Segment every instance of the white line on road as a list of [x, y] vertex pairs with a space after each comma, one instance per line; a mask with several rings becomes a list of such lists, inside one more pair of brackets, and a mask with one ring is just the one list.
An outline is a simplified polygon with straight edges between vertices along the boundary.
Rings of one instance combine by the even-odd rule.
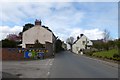
[[51, 60], [50, 58], [47, 63], [44, 65], [49, 65], [49, 64]]
[[52, 64], [54, 60], [55, 59], [52, 59], [49, 64], [49, 65], [53, 65]]

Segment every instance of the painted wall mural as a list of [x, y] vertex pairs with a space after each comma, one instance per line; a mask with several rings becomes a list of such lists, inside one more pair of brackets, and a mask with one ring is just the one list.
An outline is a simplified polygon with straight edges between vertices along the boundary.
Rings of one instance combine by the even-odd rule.
[[[48, 50], [47, 49], [39, 48], [18, 48], [17, 51], [18, 49], [18, 54], [24, 54], [24, 58], [30, 58], [39, 59], [37, 58], [42, 59], [43, 59], [45, 54], [49, 53], [48, 52]], [[9, 51], [15, 51], [13, 47], [13, 49], [11, 48], [10, 47]]]

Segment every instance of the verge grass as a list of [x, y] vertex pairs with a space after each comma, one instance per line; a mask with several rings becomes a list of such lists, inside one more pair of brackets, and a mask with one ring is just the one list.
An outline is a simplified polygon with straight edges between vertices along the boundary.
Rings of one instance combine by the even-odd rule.
[[109, 58], [113, 58], [113, 57], [114, 54], [118, 54], [118, 50], [116, 49], [112, 49], [107, 51], [102, 51], [93, 53], [93, 56], [99, 57], [103, 57], [104, 59], [104, 57]]

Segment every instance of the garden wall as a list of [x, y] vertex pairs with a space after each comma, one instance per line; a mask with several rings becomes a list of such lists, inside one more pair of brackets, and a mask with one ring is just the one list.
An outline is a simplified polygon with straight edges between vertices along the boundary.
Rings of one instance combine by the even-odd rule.
[[20, 60], [24, 59], [24, 54], [23, 53], [19, 53], [17, 48], [2, 48], [2, 60]]
[[[29, 49], [15, 48], [2, 48], [2, 53], [0, 53], [0, 59], [5, 60], [26, 60], [27, 58], [24, 57], [24, 53], [26, 53], [24, 51], [34, 50], [36, 52], [41, 51], [40, 52], [42, 51], [43, 52], [47, 51], [44, 49]], [[49, 51], [48, 50], [46, 54], [45, 52], [44, 58], [46, 58], [51, 57], [51, 53], [50, 55], [51, 51], [49, 50], [50, 46], [48, 49]], [[34, 58], [30, 58], [28, 59], [33, 59]], [[36, 50], [37, 50], [38, 51], [36, 51]]]

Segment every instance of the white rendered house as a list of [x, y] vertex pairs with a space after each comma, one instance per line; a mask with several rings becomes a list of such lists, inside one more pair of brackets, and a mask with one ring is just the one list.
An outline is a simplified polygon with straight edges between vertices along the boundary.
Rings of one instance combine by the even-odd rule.
[[83, 50], [88, 49], [90, 49], [93, 44], [92, 41], [87, 38], [84, 34], [80, 34], [80, 38], [79, 36], [76, 41], [73, 43], [72, 47], [72, 51], [77, 54], [83, 54]]

